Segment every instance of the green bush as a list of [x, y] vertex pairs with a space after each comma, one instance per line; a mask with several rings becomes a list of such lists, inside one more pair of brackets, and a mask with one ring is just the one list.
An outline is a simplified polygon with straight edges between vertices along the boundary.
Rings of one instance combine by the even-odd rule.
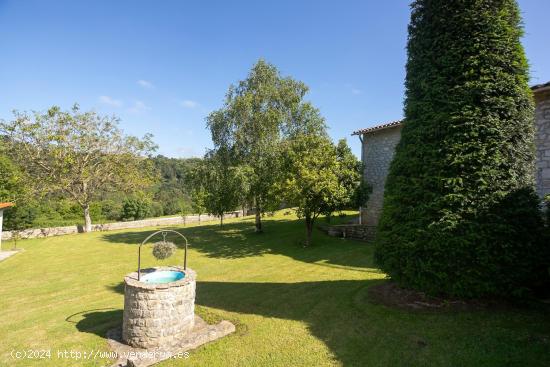
[[152, 202], [151, 204], [149, 216], [152, 217], [159, 217], [164, 215], [164, 211], [163, 206], [161, 203], [156, 202]]
[[150, 201], [144, 198], [135, 197], [131, 197], [125, 199], [122, 206], [122, 216], [121, 216], [123, 220], [137, 220], [145, 218], [149, 215], [151, 205]]
[[32, 228], [33, 224], [36, 219], [37, 215], [37, 211], [36, 206], [31, 203], [27, 204], [20, 204], [10, 208], [5, 211], [3, 221], [3, 226], [5, 230], [23, 230], [28, 228]]
[[536, 286], [545, 277], [549, 246], [542, 241], [542, 219], [533, 190], [534, 146], [534, 115], [532, 97], [528, 84], [528, 66], [520, 41], [522, 34], [519, 10], [514, 0], [473, 0], [466, 2], [439, 0], [418, 0], [413, 2], [408, 44], [405, 115], [401, 138], [387, 179], [383, 212], [378, 230], [375, 258], [385, 272], [401, 284], [430, 292], [464, 297], [520, 295]]
[[122, 219], [122, 202], [113, 200], [105, 200], [101, 202], [101, 216], [108, 220], [112, 221], [116, 221]]
[[550, 227], [550, 194], [548, 195], [546, 195], [544, 199], [545, 206], [546, 220], [546, 226], [549, 227]]

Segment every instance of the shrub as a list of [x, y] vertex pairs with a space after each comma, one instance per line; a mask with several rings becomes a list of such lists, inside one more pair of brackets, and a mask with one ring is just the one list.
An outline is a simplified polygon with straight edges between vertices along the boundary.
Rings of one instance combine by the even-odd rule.
[[409, 29], [405, 116], [402, 133], [387, 180], [383, 212], [377, 234], [376, 259], [384, 271], [401, 284], [430, 292], [466, 297], [523, 294], [545, 276], [549, 246], [542, 241], [542, 223], [533, 189], [534, 150], [533, 105], [531, 92], [528, 86], [528, 65], [520, 42], [521, 32], [519, 10], [514, 0], [497, 1], [475, 0], [464, 2], [441, 0], [417, 0], [412, 3], [412, 14]]
[[547, 227], [550, 227], [550, 194], [547, 194], [544, 199], [545, 207], [546, 219], [546, 223]]
[[38, 211], [36, 207], [35, 203], [30, 203], [26, 204], [22, 203], [17, 205], [6, 210], [4, 214], [4, 230], [13, 230], [20, 231], [32, 227], [37, 216]]
[[163, 215], [164, 215], [163, 205], [161, 203], [157, 202], [152, 202], [150, 208], [150, 214], [148, 214], [152, 217], [159, 217]]
[[144, 198], [135, 197], [131, 197], [125, 199], [122, 206], [122, 220], [137, 220], [145, 218], [149, 215], [150, 209], [150, 201]]
[[118, 201], [112, 200], [105, 200], [101, 202], [101, 215], [108, 220], [120, 220], [122, 217], [122, 203]]

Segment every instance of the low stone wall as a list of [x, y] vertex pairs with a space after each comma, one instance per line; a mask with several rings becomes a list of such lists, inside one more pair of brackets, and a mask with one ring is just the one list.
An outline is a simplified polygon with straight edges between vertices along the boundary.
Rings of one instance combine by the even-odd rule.
[[368, 241], [374, 241], [376, 234], [376, 226], [371, 226], [356, 224], [346, 224], [342, 225], [332, 225], [325, 228], [325, 232], [329, 235], [334, 237], [347, 238], [358, 239]]
[[196, 284], [196, 273], [190, 269], [184, 270], [180, 267], [157, 267], [143, 270], [141, 274], [158, 270], [170, 270], [181, 271], [185, 273], [184, 279], [173, 282], [161, 284], [149, 284], [137, 280], [137, 272], [131, 273], [125, 277], [125, 291], [122, 336], [123, 341], [133, 347], [148, 349], [177, 347], [184, 337], [193, 329], [195, 320], [194, 311]]
[[[123, 229], [162, 226], [182, 225], [199, 221], [199, 215], [186, 216], [185, 222], [182, 216], [161, 218], [154, 218], [135, 221], [119, 222], [99, 224], [92, 225], [92, 231], [107, 231]], [[71, 226], [45, 228], [29, 229], [21, 231], [20, 236], [22, 239], [47, 237], [79, 233], [84, 232], [80, 226], [75, 225]], [[219, 220], [219, 218], [211, 215], [200, 215], [201, 222]], [[225, 214], [224, 218], [233, 218], [242, 216], [242, 211], [236, 211]], [[4, 231], [2, 234], [2, 240], [10, 240], [13, 235], [11, 231]]]

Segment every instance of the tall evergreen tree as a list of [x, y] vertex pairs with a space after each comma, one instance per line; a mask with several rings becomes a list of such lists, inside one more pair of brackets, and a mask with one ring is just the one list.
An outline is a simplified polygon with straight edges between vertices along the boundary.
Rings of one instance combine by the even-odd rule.
[[505, 295], [526, 290], [543, 277], [548, 247], [540, 241], [541, 219], [533, 189], [534, 179], [534, 118], [531, 92], [528, 86], [528, 66], [520, 40], [522, 33], [520, 13], [515, 0], [417, 0], [412, 3], [412, 13], [409, 29], [404, 128], [387, 181], [383, 210], [376, 247], [376, 258], [383, 269], [401, 284], [433, 292], [469, 297], [494, 294]]

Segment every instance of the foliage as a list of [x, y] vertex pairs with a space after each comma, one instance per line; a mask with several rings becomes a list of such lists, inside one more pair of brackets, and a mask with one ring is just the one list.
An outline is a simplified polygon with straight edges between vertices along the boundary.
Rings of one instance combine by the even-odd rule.
[[0, 202], [16, 202], [25, 191], [24, 178], [17, 166], [6, 156], [0, 155]]
[[534, 161], [533, 101], [528, 85], [528, 66], [520, 41], [522, 33], [519, 8], [513, 0], [498, 1], [478, 0], [466, 2], [451, 2], [443, 0], [415, 0], [413, 4], [409, 29], [405, 116], [402, 133], [387, 180], [383, 211], [377, 235], [376, 259], [384, 271], [401, 284], [433, 293], [442, 293], [465, 297], [518, 294], [533, 286], [535, 278], [542, 279], [550, 248], [540, 240], [541, 220], [536, 198], [532, 192]]
[[154, 217], [159, 217], [163, 216], [164, 212], [164, 209], [161, 203], [155, 201], [151, 201], [148, 215], [147, 216], [147, 217], [151, 217], [156, 218]]
[[546, 220], [546, 224], [550, 229], [550, 194], [549, 194], [545, 196], [544, 200], [545, 206]]
[[372, 192], [372, 188], [365, 180], [361, 180], [359, 184], [354, 191], [351, 201], [354, 208], [366, 208], [370, 195]]
[[203, 186], [193, 188], [191, 192], [191, 203], [194, 213], [198, 214], [199, 223], [200, 222], [202, 214], [206, 212], [206, 203], [207, 193]]
[[285, 159], [284, 168], [285, 176], [282, 190], [286, 202], [291, 206], [295, 206], [298, 217], [305, 218], [306, 226], [306, 247], [310, 244], [314, 221], [320, 215], [326, 212], [327, 207], [333, 208], [337, 207], [347, 200], [350, 195], [349, 188], [342, 184], [342, 177], [352, 176], [356, 171], [346, 172], [347, 168], [339, 163], [338, 150], [327, 137], [315, 135], [299, 135], [288, 141], [284, 153]]
[[54, 106], [45, 113], [34, 112], [33, 114], [14, 112], [15, 118], [12, 122], [1, 121], [0, 132], [7, 136], [8, 152], [11, 157], [31, 180], [38, 190], [44, 194], [62, 194], [80, 205], [84, 213], [86, 231], [91, 230], [90, 204], [107, 192], [119, 191], [130, 192], [150, 185], [155, 178], [149, 161], [144, 158], [156, 148], [151, 139], [151, 135], [147, 135], [142, 139], [124, 135], [117, 125], [119, 121], [116, 117], [102, 116], [94, 112], [81, 112], [76, 104], [71, 111], [63, 111], [58, 107]]
[[180, 213], [185, 225], [186, 223], [187, 216], [193, 212], [193, 208], [189, 200], [190, 199], [183, 199], [179, 201]]
[[256, 232], [262, 232], [261, 215], [278, 207], [281, 201], [275, 186], [280, 180], [280, 152], [278, 147], [283, 138], [304, 132], [324, 130], [324, 122], [314, 107], [302, 100], [308, 89], [306, 85], [289, 77], [282, 77], [276, 67], [260, 59], [254, 66], [245, 80], [239, 82], [237, 86], [230, 86], [224, 105], [221, 109], [213, 112], [207, 118], [208, 127], [210, 128], [215, 149], [222, 149], [226, 151], [233, 167], [246, 167], [246, 181], [240, 181], [248, 190], [239, 192], [242, 197], [238, 200], [241, 204], [246, 201], [256, 209]]
[[121, 219], [126, 220], [138, 220], [146, 218], [149, 214], [151, 207], [151, 202], [148, 198], [137, 196], [133, 196], [125, 199], [122, 206], [122, 214]]
[[153, 252], [152, 250], [153, 255], [156, 259], [163, 260], [168, 258], [172, 256], [176, 249], [176, 245], [172, 242], [166, 241], [160, 241], [153, 244]]
[[5, 212], [4, 217], [4, 223], [5, 229], [10, 230], [20, 231], [26, 229], [31, 228], [37, 216], [37, 210], [35, 205], [32, 205], [35, 203], [21, 203], [16, 205]]
[[239, 197], [238, 192], [241, 186], [239, 180], [238, 169], [230, 165], [228, 153], [223, 149], [209, 151], [201, 165], [197, 169], [197, 175], [201, 180], [201, 185], [205, 191], [204, 204], [207, 211], [211, 214], [220, 217], [220, 226], [223, 226], [223, 217], [226, 212], [234, 210], [237, 206]]
[[123, 206], [122, 200], [112, 200], [108, 199], [101, 202], [101, 216], [108, 220], [120, 220], [122, 217], [122, 209], [123, 211], [122, 204]]
[[[344, 190], [345, 194], [338, 197], [338, 199], [327, 201], [323, 206], [322, 212], [330, 219], [333, 212], [354, 207], [356, 208], [354, 200], [357, 199], [356, 195], [364, 195], [366, 192], [357, 192], [361, 184], [361, 177], [363, 170], [363, 166], [362, 162], [358, 160], [352, 152], [345, 139], [340, 139], [335, 147], [336, 151], [336, 157], [338, 165], [337, 175], [338, 177], [338, 183]], [[364, 186], [363, 190], [367, 190]]]
[[156, 186], [152, 189], [153, 201], [162, 207], [162, 211], [158, 215], [169, 215], [180, 214], [180, 203], [184, 200], [191, 206], [191, 194], [194, 189], [193, 185], [192, 174], [195, 166], [200, 163], [201, 159], [195, 158], [184, 159], [174, 158], [168, 158], [160, 155], [151, 159], [160, 176], [160, 180]]

